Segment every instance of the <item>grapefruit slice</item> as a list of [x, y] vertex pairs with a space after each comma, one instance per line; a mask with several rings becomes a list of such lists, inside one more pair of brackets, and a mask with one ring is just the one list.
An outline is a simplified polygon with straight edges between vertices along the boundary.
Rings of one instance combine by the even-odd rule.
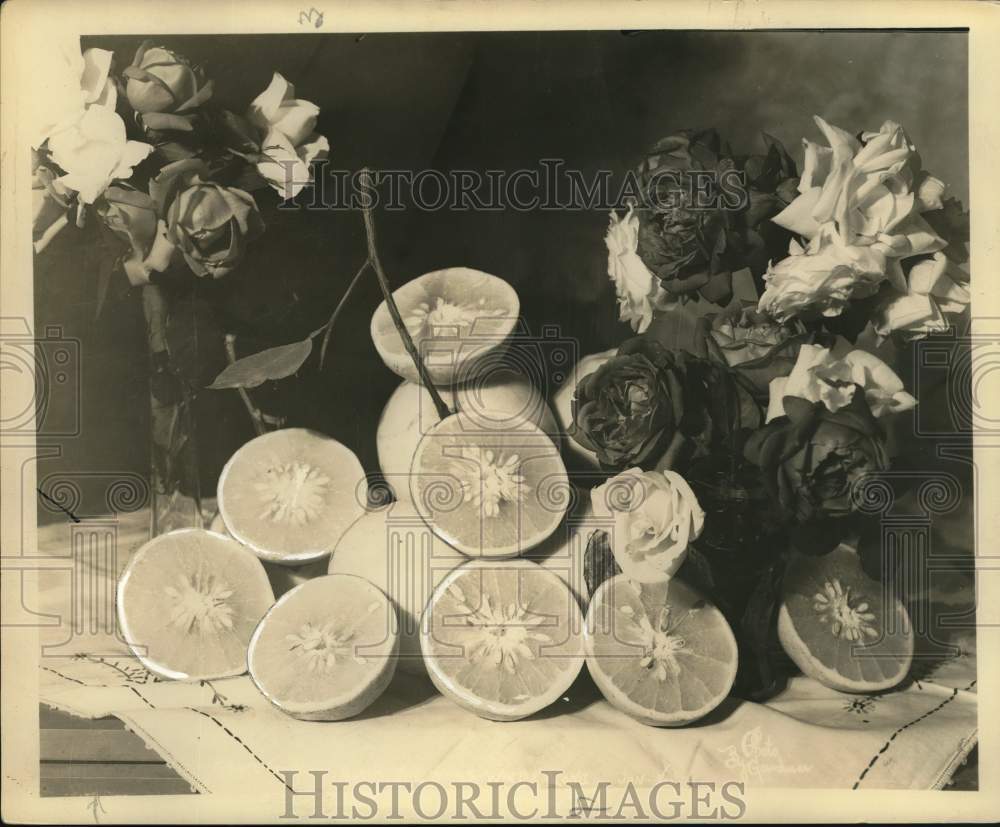
[[779, 639], [785, 652], [805, 674], [830, 688], [846, 692], [867, 693], [890, 689], [905, 679], [912, 661], [914, 638], [908, 614], [902, 602], [884, 590], [882, 585], [865, 574], [856, 553], [845, 545], [817, 558], [797, 554], [789, 564], [782, 583], [782, 601], [778, 615]]
[[425, 612], [426, 630], [420, 641], [431, 680], [443, 694], [459, 706], [482, 717], [500, 721], [518, 720], [539, 711], [562, 697], [583, 667], [582, 613], [573, 594], [557, 575], [531, 562], [521, 559], [502, 561], [472, 560], [450, 572], [435, 590]]
[[[552, 398], [552, 403], [556, 418], [563, 433], [569, 434], [573, 424], [572, 404], [577, 384], [585, 377], [593, 373], [617, 353], [617, 347], [606, 351], [583, 357], [575, 366], [567, 379], [556, 391]], [[570, 437], [564, 440], [565, 449], [568, 453], [568, 459], [572, 459], [583, 468], [598, 469], [600, 466], [595, 452], [584, 447]]]
[[[431, 272], [414, 279], [392, 293], [408, 332], [423, 358], [431, 379], [436, 384], [449, 385], [469, 381], [477, 375], [479, 362], [503, 345], [515, 326], [520, 310], [517, 294], [506, 281], [483, 272], [463, 267], [456, 267]], [[387, 367], [398, 375], [413, 382], [420, 382], [417, 370], [392, 321], [387, 304], [383, 301], [372, 316], [370, 331], [376, 349]]]
[[568, 479], [556, 446], [541, 430], [527, 422], [513, 431], [485, 431], [466, 415], [460, 412], [438, 422], [422, 440], [414, 458], [410, 476], [411, 499], [420, 514], [439, 537], [467, 555], [478, 557], [507, 557], [521, 554], [549, 537], [562, 520], [570, 499]]
[[302, 565], [327, 555], [344, 531], [364, 510], [366, 479], [362, 466], [352, 451], [334, 439], [307, 429], [284, 429], [262, 435], [243, 445], [223, 468], [218, 485], [218, 507], [229, 533], [264, 560], [289, 565]]
[[126, 643], [148, 670], [162, 677], [181, 680], [203, 680], [243, 674], [247, 669], [246, 649], [256, 624], [275, 600], [261, 562], [233, 539], [201, 529], [182, 529], [153, 538], [132, 556], [118, 581], [116, 598], [117, 616]]
[[624, 575], [617, 575], [602, 582], [592, 598], [586, 619], [585, 644], [588, 669], [598, 687], [612, 705], [643, 723], [655, 726], [683, 726], [707, 715], [725, 699], [734, 684], [738, 662], [736, 640], [722, 613], [684, 582], [674, 577], [665, 583], [636, 584]]
[[381, 589], [392, 601], [398, 620], [400, 642], [399, 669], [414, 674], [426, 674], [420, 647], [421, 615], [434, 589], [447, 574], [467, 558], [433, 534], [411, 505], [404, 503], [396, 503], [364, 514], [342, 536], [329, 561], [328, 570], [330, 574], [348, 574], [363, 577]]
[[248, 658], [251, 677], [263, 695], [285, 713], [304, 720], [327, 721], [341, 720], [359, 714], [379, 697], [389, 684], [395, 671], [398, 640], [394, 611], [389, 600], [377, 587], [360, 577], [339, 574], [323, 576], [297, 586], [278, 600], [259, 623], [250, 641]]
[[[535, 424], [554, 440], [558, 439], [559, 428], [541, 393], [526, 378], [495, 373], [468, 385], [442, 389], [444, 399], [451, 409], [463, 411], [475, 424], [487, 430], [509, 430], [518, 428], [525, 421]], [[390, 397], [382, 413], [376, 435], [379, 464], [385, 478], [392, 488], [397, 500], [409, 501], [410, 495], [408, 480], [413, 458], [422, 438], [439, 420], [429, 393], [423, 386], [404, 380]]]

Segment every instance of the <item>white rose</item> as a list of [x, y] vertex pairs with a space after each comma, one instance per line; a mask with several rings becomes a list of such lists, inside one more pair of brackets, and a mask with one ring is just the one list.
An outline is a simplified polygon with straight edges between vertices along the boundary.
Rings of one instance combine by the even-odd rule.
[[957, 315], [965, 311], [971, 299], [967, 286], [968, 274], [954, 263], [943, 252], [936, 252], [932, 258], [920, 261], [911, 268], [905, 290], [892, 297], [877, 311], [873, 321], [876, 332], [881, 336], [887, 336], [894, 331], [904, 332], [914, 338], [920, 338], [929, 334], [949, 330], [950, 324], [946, 314]]
[[873, 295], [886, 276], [886, 257], [880, 248], [872, 246], [859, 247], [844, 244], [831, 230], [827, 229], [815, 236], [805, 249], [793, 242], [788, 257], [770, 266], [764, 277], [766, 288], [758, 303], [758, 311], [769, 314], [780, 323], [803, 314], [839, 315], [850, 299]]
[[605, 240], [608, 251], [608, 274], [614, 284], [619, 305], [619, 317], [621, 321], [628, 322], [637, 333], [644, 333], [652, 321], [654, 309], [661, 309], [666, 302], [667, 296], [659, 281], [643, 262], [637, 252], [639, 219], [634, 213], [634, 207], [630, 205], [625, 215], [619, 218], [615, 212], [611, 212], [609, 227]]
[[268, 88], [251, 103], [247, 118], [258, 128], [263, 136], [262, 147], [262, 158], [257, 165], [258, 171], [284, 199], [292, 198], [313, 179], [310, 164], [314, 161], [326, 157], [329, 151], [328, 139], [314, 131], [320, 108], [311, 102], [295, 98], [294, 86], [276, 71]]
[[684, 561], [689, 543], [700, 535], [704, 524], [704, 514], [690, 486], [680, 475], [672, 471], [643, 471], [633, 467], [592, 490], [591, 495], [594, 517], [613, 522], [607, 530], [611, 548], [616, 561], [626, 576], [639, 583], [665, 582], [676, 572]]
[[61, 128], [49, 138], [48, 144], [52, 159], [67, 173], [58, 180], [64, 186], [79, 193], [80, 202], [88, 204], [93, 203], [105, 190], [113, 180], [131, 177], [134, 166], [143, 160], [153, 149], [152, 145], [127, 139], [125, 125], [121, 117], [112, 110], [102, 106], [91, 106], [83, 112], [76, 121]]
[[783, 399], [788, 396], [803, 398], [811, 402], [821, 401], [829, 411], [835, 412], [851, 403], [857, 385], [863, 389], [867, 403], [876, 417], [908, 410], [916, 405], [915, 398], [905, 391], [902, 380], [885, 362], [869, 352], [859, 349], [852, 349], [847, 340], [839, 339], [836, 347], [832, 348], [806, 344], [801, 346], [796, 363], [789, 376], [772, 379], [769, 386], [770, 396], [767, 417], [768, 422], [785, 414]]
[[830, 146], [822, 147], [804, 140], [805, 158], [799, 185], [800, 196], [774, 218], [774, 222], [807, 238], [812, 238], [824, 223], [834, 222], [843, 242], [847, 244], [874, 243], [878, 236], [888, 231], [914, 210], [916, 200], [913, 191], [914, 173], [919, 157], [901, 126], [893, 121], [886, 121], [879, 132], [864, 133], [864, 144], [841, 128], [831, 125], [817, 116], [815, 120]]
[[79, 120], [86, 108], [95, 105], [114, 110], [117, 102], [117, 87], [109, 75], [113, 53], [107, 50], [90, 48], [81, 55], [78, 35], [61, 36], [57, 34], [53, 39], [38, 93], [30, 97], [28, 118], [32, 124], [32, 147], [37, 148], [54, 132]]

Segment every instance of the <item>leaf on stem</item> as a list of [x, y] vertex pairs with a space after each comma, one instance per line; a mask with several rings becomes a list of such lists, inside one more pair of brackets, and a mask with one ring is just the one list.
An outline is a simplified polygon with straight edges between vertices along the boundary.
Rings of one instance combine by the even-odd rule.
[[312, 352], [313, 344], [311, 337], [302, 341], [270, 348], [236, 361], [225, 368], [209, 387], [209, 389], [252, 388], [257, 387], [267, 381], [285, 378], [292, 375], [298, 371]]

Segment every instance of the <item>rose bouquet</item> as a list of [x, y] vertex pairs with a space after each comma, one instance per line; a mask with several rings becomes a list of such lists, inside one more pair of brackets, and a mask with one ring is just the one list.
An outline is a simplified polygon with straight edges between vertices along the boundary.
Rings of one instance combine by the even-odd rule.
[[[38, 102], [33, 143], [33, 235], [36, 256], [43, 256], [57, 235], [77, 235], [90, 262], [96, 258], [99, 312], [116, 283], [141, 290], [151, 352], [153, 449], [157, 492], [198, 509], [198, 459], [194, 454], [194, 404], [206, 382], [204, 361], [197, 343], [210, 339], [221, 357], [236, 361], [232, 335], [224, 329], [203, 337], [195, 316], [224, 316], [226, 291], [204, 289], [203, 282], [233, 278], [254, 242], [266, 228], [262, 210], [296, 196], [312, 182], [311, 163], [328, 153], [328, 140], [315, 131], [319, 107], [295, 96], [294, 86], [276, 71], [269, 85], [239, 113], [224, 108], [214, 97], [213, 81], [182, 54], [149, 41], [139, 47], [130, 64], [116, 71], [113, 52], [94, 47], [81, 53], [76, 40], [56, 45], [58, 75], [53, 93]], [[269, 420], [244, 396], [259, 431]], [[180, 524], [197, 520], [189, 514], [179, 517]], [[160, 529], [179, 523], [169, 518]]]
[[780, 577], [790, 555], [822, 555], [867, 534], [858, 494], [865, 481], [892, 467], [892, 419], [917, 404], [893, 366], [915, 339], [948, 330], [968, 308], [968, 216], [939, 179], [928, 172], [904, 128], [889, 120], [874, 132], [851, 133], [815, 118], [826, 145], [804, 139], [801, 171], [778, 140], [765, 134], [765, 154], [737, 156], [714, 130], [685, 130], [657, 142], [635, 170], [641, 191], [623, 213], [613, 213], [605, 241], [621, 319], [640, 335], [613, 351], [589, 358], [577, 378], [566, 417], [568, 434], [609, 480], [593, 490], [595, 512], [613, 518], [614, 530], [591, 537], [587, 567], [590, 585], [618, 571], [643, 582], [654, 567], [664, 579], [677, 573], [705, 589], [728, 615], [749, 663], [742, 690], [749, 694], [773, 690], [777, 680], [770, 666]]

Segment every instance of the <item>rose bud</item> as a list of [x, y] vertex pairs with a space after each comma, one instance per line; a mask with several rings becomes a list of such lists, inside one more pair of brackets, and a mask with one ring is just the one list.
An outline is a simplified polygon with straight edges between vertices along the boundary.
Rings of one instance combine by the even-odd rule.
[[200, 160], [192, 159], [168, 164], [150, 184], [150, 194], [166, 221], [168, 240], [179, 248], [192, 271], [197, 275], [218, 278], [226, 275], [238, 265], [244, 255], [247, 242], [261, 233], [264, 225], [254, 199], [245, 191], [232, 187], [227, 187], [208, 180], [208, 166]]
[[151, 130], [172, 130], [191, 131], [194, 111], [212, 97], [213, 81], [205, 81], [201, 69], [192, 66], [186, 58], [164, 47], [151, 47], [147, 41], [137, 51], [132, 64], [123, 71], [126, 78], [126, 95], [130, 104], [136, 112], [142, 115], [144, 125]]
[[123, 268], [131, 284], [140, 285], [149, 282], [151, 273], [165, 271], [172, 260], [176, 247], [167, 237], [166, 223], [158, 216], [153, 198], [140, 191], [114, 186], [108, 188], [97, 210], [105, 224], [117, 235], [130, 244], [131, 252], [123, 261]]

